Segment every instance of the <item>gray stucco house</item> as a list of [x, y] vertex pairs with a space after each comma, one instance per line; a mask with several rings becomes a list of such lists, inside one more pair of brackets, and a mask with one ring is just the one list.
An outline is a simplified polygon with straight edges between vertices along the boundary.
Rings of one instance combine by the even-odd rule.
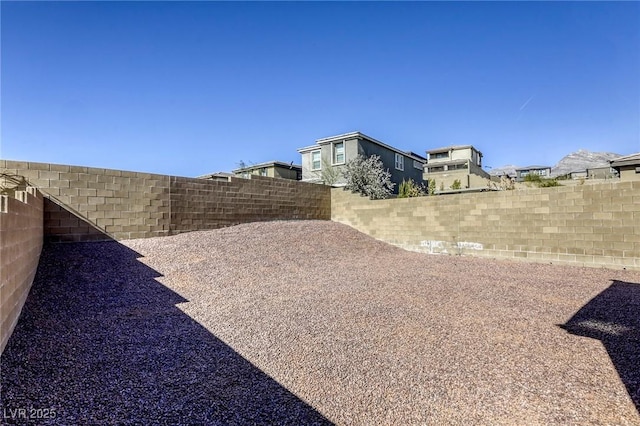
[[[345, 182], [342, 173], [346, 163], [360, 155], [367, 157], [378, 154], [384, 166], [391, 174], [391, 181], [395, 183], [394, 190], [396, 194], [401, 181], [412, 179], [417, 183], [422, 183], [424, 166], [426, 158], [409, 151], [403, 151], [359, 132], [352, 132], [339, 135], [318, 139], [314, 145], [298, 149], [302, 157], [302, 180], [307, 182], [326, 183], [341, 187]], [[335, 182], [327, 182], [327, 178], [330, 174], [335, 178]]]
[[551, 174], [551, 167], [549, 166], [534, 165], [516, 169], [516, 181], [520, 182], [524, 180], [527, 175], [537, 175], [543, 178], [549, 178]]

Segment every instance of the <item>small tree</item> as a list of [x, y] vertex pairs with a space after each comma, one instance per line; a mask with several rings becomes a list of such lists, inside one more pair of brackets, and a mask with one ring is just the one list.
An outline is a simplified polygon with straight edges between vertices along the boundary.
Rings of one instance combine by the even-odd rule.
[[412, 178], [405, 182], [404, 178], [402, 182], [399, 186], [399, 191], [398, 198], [402, 198], [417, 197], [426, 195], [426, 191], [423, 185], [418, 185]]
[[339, 179], [341, 175], [341, 170], [337, 167], [332, 167], [326, 160], [322, 160], [322, 167], [320, 171], [314, 174], [326, 185], [330, 186], [335, 184]]
[[428, 195], [435, 195], [436, 188], [436, 184], [435, 179], [429, 179], [428, 184]]
[[459, 179], [455, 179], [451, 186], [450, 185], [450, 189], [455, 190], [457, 190], [461, 189], [461, 182]]
[[391, 174], [383, 168], [383, 164], [379, 156], [375, 155], [368, 157], [360, 156], [346, 163], [344, 172], [343, 172], [346, 182], [345, 189], [367, 196], [372, 199], [380, 199], [387, 198], [392, 192], [395, 184], [390, 181]]

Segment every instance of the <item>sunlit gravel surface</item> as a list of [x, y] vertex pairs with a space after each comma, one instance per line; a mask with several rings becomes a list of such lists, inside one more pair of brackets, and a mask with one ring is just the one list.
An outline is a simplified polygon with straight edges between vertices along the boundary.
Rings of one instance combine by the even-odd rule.
[[2, 407], [56, 407], [59, 424], [313, 424], [332, 423], [348, 425], [497, 424], [640, 424], [640, 272], [571, 267], [408, 252], [372, 239], [344, 225], [323, 221], [251, 223], [217, 230], [121, 242], [56, 245], [46, 248], [41, 269], [20, 323], [2, 358]]

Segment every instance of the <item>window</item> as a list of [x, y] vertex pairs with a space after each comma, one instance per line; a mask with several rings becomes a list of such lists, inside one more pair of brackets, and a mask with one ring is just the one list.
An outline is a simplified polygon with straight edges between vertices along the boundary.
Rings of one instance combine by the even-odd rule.
[[424, 170], [424, 167], [422, 163], [418, 161], [414, 160], [413, 163], [413, 167], [416, 169], [420, 170]]
[[316, 151], [312, 151], [311, 154], [311, 170], [320, 170], [321, 168], [321, 152], [322, 151], [318, 150]]
[[436, 153], [433, 153], [429, 156], [434, 159], [438, 159], [449, 158], [449, 152], [440, 152]]
[[343, 164], [345, 161], [345, 149], [344, 142], [341, 142], [333, 144], [333, 164]]
[[260, 176], [267, 176], [267, 168], [261, 168], [259, 172]]
[[466, 169], [467, 167], [467, 163], [462, 163], [464, 164], [450, 165], [448, 166], [448, 170], [453, 170]]
[[527, 174], [532, 174], [542, 176], [546, 176], [548, 171], [547, 169], [535, 169], [527, 172]]
[[433, 166], [435, 167], [430, 167], [428, 168], [428, 172], [432, 172], [430, 173], [436, 172], [440, 172], [444, 171], [444, 166]]
[[395, 168], [398, 170], [404, 171], [404, 156], [403, 156], [400, 154], [396, 153], [395, 156]]

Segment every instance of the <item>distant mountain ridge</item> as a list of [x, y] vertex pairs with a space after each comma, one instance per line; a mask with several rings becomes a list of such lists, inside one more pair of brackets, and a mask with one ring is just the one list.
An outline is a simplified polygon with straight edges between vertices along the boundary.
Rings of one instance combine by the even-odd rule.
[[605, 167], [609, 165], [609, 161], [622, 156], [620, 154], [608, 152], [593, 152], [581, 149], [577, 151], [569, 154], [561, 159], [551, 170], [552, 176], [560, 176], [575, 171], [584, 170], [588, 168]]
[[[621, 154], [606, 152], [594, 152], [587, 150], [581, 149], [563, 157], [556, 165], [551, 167], [551, 176], [558, 176], [564, 175], [574, 171], [585, 170], [588, 168], [605, 167], [609, 165], [609, 161], [622, 156]], [[506, 174], [514, 176], [517, 168], [529, 166], [506, 165], [501, 167], [495, 168], [489, 171], [490, 175], [498, 176]]]

